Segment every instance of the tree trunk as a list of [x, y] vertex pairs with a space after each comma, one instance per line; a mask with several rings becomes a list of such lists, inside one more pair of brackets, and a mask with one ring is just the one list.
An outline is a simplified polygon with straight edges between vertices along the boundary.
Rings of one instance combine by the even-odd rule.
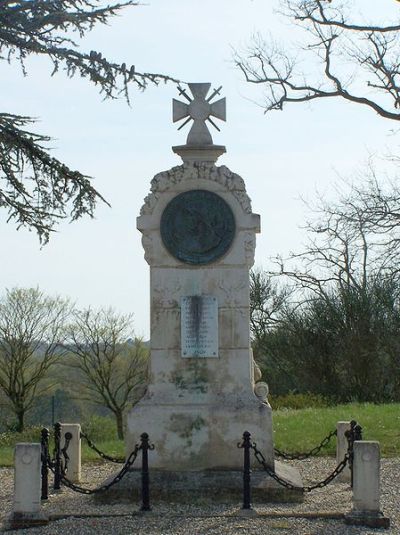
[[116, 421], [117, 425], [117, 429], [118, 439], [123, 440], [124, 438], [123, 420], [123, 416], [121, 411], [115, 413]]
[[23, 409], [18, 409], [16, 412], [17, 420], [17, 424], [16, 431], [21, 433], [22, 432], [24, 431], [24, 420], [25, 410]]

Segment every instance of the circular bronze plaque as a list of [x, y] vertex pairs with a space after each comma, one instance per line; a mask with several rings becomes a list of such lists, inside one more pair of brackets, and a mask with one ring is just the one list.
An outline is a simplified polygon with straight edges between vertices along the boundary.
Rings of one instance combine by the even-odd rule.
[[227, 252], [233, 240], [235, 233], [235, 223], [234, 216], [230, 207], [218, 194], [205, 190], [192, 190], [180, 194], [171, 200], [163, 212], [160, 225], [162, 241], [169, 252], [180, 261], [191, 264], [206, 264], [215, 261]]

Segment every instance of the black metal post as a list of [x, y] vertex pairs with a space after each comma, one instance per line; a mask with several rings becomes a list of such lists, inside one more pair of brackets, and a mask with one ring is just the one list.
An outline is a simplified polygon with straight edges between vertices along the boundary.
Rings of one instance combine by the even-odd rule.
[[48, 467], [49, 435], [49, 431], [46, 427], [41, 430], [41, 500], [48, 500]]
[[61, 460], [61, 425], [58, 421], [54, 426], [55, 459], [54, 466], [54, 490], [60, 490], [61, 486], [62, 469]]
[[55, 423], [55, 397], [53, 394], [52, 399], [51, 407], [52, 413], [52, 424], [54, 427]]
[[251, 435], [247, 430], [243, 434], [243, 441], [242, 446], [244, 450], [244, 455], [243, 478], [243, 508], [248, 510], [252, 508], [251, 503], [251, 476], [250, 459], [251, 439]]
[[149, 436], [146, 432], [141, 435], [141, 444], [140, 448], [142, 451], [142, 471], [141, 475], [142, 491], [142, 502], [141, 511], [150, 511], [151, 509], [150, 505], [149, 482], [148, 454], [149, 446]]
[[348, 441], [349, 466], [351, 477], [351, 481], [350, 483], [352, 489], [353, 487], [353, 472], [354, 450], [354, 440], [361, 440], [361, 426], [357, 424], [356, 420], [351, 420], [350, 425], [350, 430], [346, 431], [345, 435]]

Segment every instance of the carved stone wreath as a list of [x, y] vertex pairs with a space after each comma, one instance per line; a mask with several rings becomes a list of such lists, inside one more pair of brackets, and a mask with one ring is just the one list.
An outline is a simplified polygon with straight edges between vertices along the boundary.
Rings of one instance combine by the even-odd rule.
[[246, 192], [244, 181], [240, 176], [232, 172], [225, 166], [218, 167], [209, 163], [193, 162], [195, 163], [186, 163], [155, 175], [151, 182], [151, 193], [146, 197], [140, 213], [142, 215], [151, 215], [159, 199], [160, 193], [168, 190], [177, 184], [191, 180], [204, 179], [214, 181], [222, 185], [234, 195], [245, 213], [252, 213], [251, 201]]

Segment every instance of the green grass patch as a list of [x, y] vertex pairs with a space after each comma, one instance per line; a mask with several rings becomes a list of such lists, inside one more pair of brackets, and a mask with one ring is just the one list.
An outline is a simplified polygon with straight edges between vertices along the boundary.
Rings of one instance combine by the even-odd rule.
[[[112, 457], [119, 458], [124, 458], [125, 454], [125, 446], [123, 441], [115, 440], [108, 440], [101, 442], [95, 442], [96, 447], [106, 454]], [[82, 462], [89, 462], [102, 460], [100, 456], [93, 450], [89, 447], [85, 441], [82, 441]]]
[[[376, 440], [380, 442], [382, 455], [387, 457], [400, 456], [400, 403], [376, 405], [371, 403], [353, 403], [323, 408], [308, 408], [299, 410], [287, 409], [278, 410], [273, 412], [273, 422], [275, 446], [279, 449], [288, 452], [304, 452], [313, 448], [331, 431], [335, 428], [337, 421], [357, 420], [363, 428], [363, 440]], [[334, 455], [336, 446], [334, 438], [320, 454], [324, 455]]]
[[[123, 441], [115, 440], [109, 440], [96, 443], [96, 445], [100, 450], [109, 455], [116, 458], [124, 458], [125, 454], [125, 447]], [[14, 449], [14, 445], [4, 445], [0, 447], [0, 466], [13, 466]], [[101, 461], [101, 457], [86, 444], [85, 441], [82, 441], [82, 462], [90, 462]], [[19, 442], [26, 442], [25, 440], [21, 440], [16, 437], [15, 444]], [[35, 438], [34, 442], [38, 442], [40, 440]], [[51, 457], [52, 455], [52, 445], [51, 447]]]
[[[354, 403], [327, 407], [311, 407], [299, 409], [279, 409], [273, 411], [273, 422], [275, 446], [279, 449], [288, 452], [304, 452], [313, 448], [331, 431], [336, 428], [336, 421], [356, 419], [363, 428], [363, 439], [368, 440], [378, 440], [381, 445], [381, 454], [386, 457], [400, 456], [400, 404], [385, 404], [377, 405], [369, 403]], [[12, 466], [14, 446], [19, 442], [40, 442], [40, 426], [27, 429], [24, 433], [17, 433], [9, 432], [0, 434], [0, 466]], [[107, 433], [101, 433], [100, 422], [96, 421], [91, 430], [92, 434], [85, 429], [88, 435], [100, 450], [107, 454], [118, 458], [124, 456], [124, 442], [111, 438], [114, 434], [112, 422]], [[82, 462], [100, 461], [100, 457], [82, 440]], [[321, 451], [321, 455], [335, 455], [336, 442], [334, 437], [325, 449]], [[258, 437], [252, 437], [256, 442]], [[103, 430], [108, 430], [106, 425]]]

